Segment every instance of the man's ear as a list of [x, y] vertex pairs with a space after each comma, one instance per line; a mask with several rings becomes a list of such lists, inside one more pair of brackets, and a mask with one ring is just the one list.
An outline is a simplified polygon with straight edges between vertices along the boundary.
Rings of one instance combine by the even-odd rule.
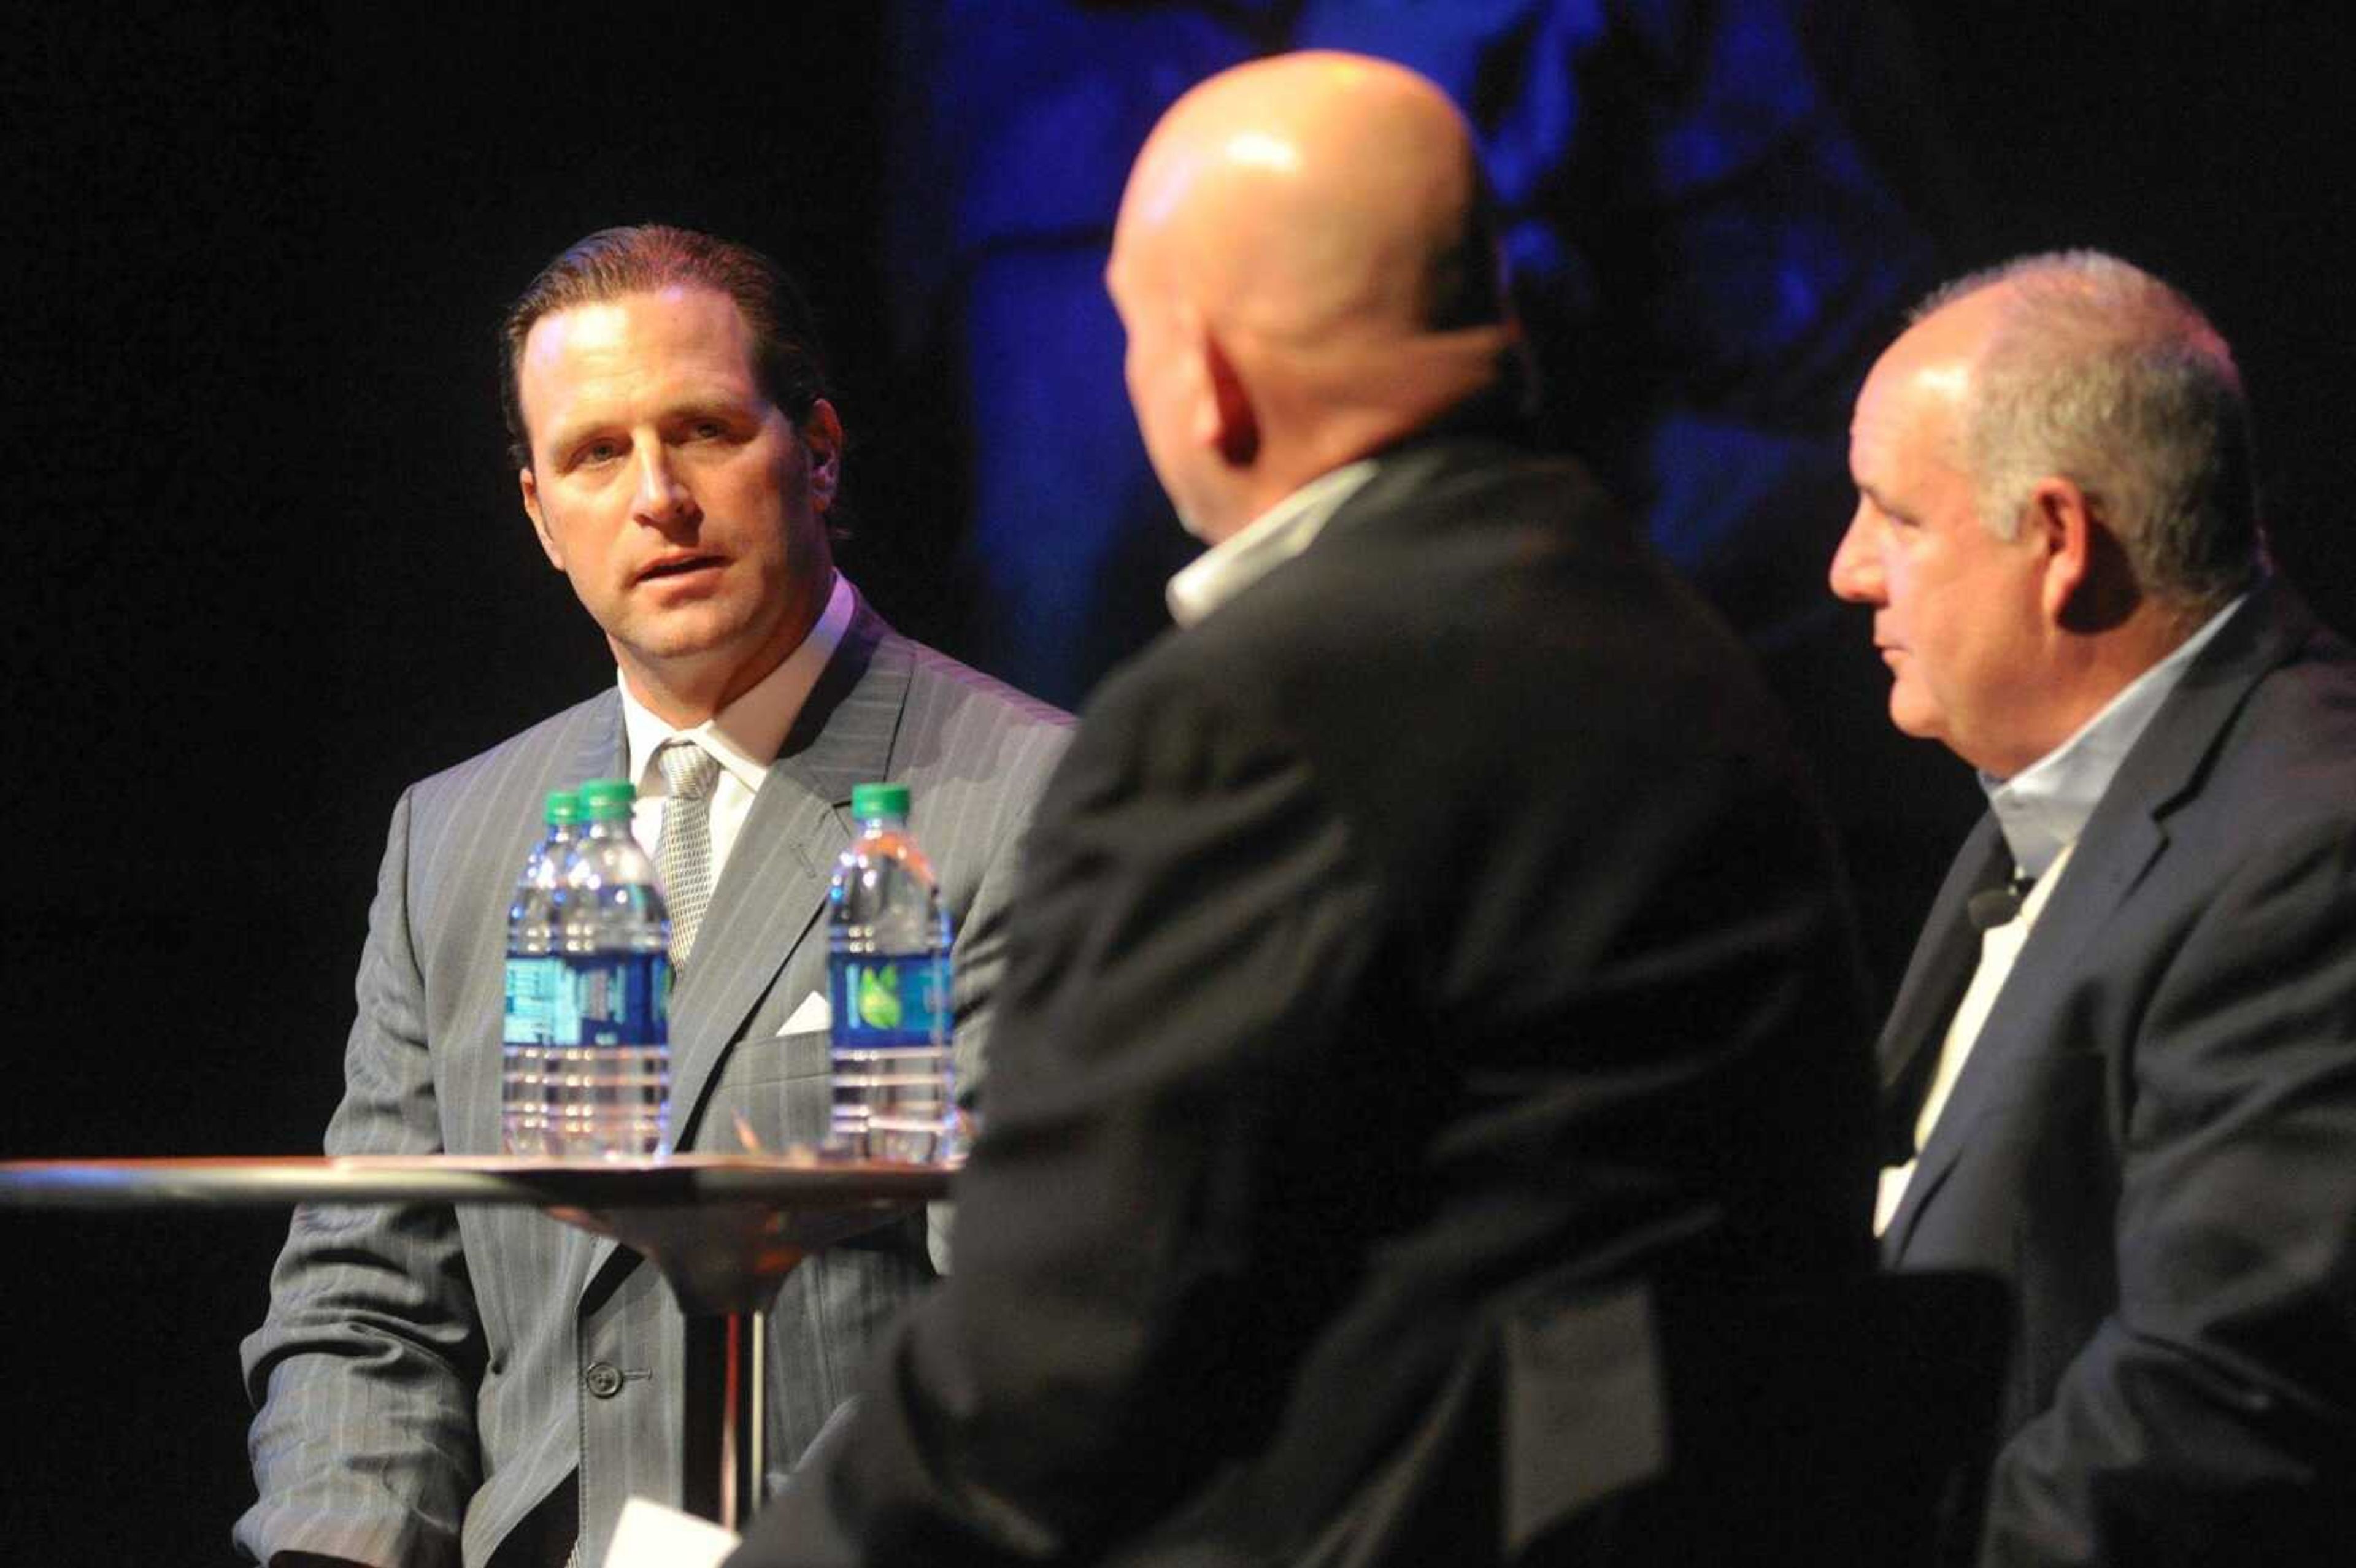
[[522, 506], [532, 524], [536, 536], [552, 565], [561, 572], [565, 570], [562, 550], [547, 524], [537, 491], [535, 474], [530, 466], [519, 468], [518, 476]]
[[809, 485], [814, 509], [821, 517], [832, 507], [839, 487], [844, 435], [838, 414], [827, 399], [816, 399], [799, 424], [798, 433], [808, 455]]
[[2051, 476], [2039, 480], [2031, 489], [2022, 517], [2023, 542], [2039, 551], [2041, 559], [2040, 606], [2050, 622], [2076, 622], [2098, 607], [2091, 604], [2096, 560], [2104, 542], [2088, 496], [2077, 484], [2064, 477]]
[[1197, 440], [1215, 450], [1230, 467], [1248, 467], [1257, 459], [1261, 440], [1257, 413], [1237, 368], [1215, 332], [1202, 325], [1193, 347], [1198, 368], [1194, 432]]

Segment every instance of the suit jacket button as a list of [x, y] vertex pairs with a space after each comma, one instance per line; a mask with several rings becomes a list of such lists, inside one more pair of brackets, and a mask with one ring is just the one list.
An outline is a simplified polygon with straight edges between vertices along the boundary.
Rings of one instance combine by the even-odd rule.
[[592, 1364], [586, 1371], [585, 1381], [588, 1391], [597, 1398], [607, 1399], [616, 1395], [623, 1388], [624, 1379], [620, 1371], [609, 1363], [600, 1361]]

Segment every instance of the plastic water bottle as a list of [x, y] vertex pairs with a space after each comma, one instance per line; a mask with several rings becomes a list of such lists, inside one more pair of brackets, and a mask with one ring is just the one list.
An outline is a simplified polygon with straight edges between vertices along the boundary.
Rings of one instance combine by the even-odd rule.
[[548, 1140], [550, 1151], [563, 1157], [620, 1159], [659, 1154], [668, 1134], [669, 1076], [668, 1008], [671, 981], [668, 919], [654, 865], [630, 832], [635, 787], [625, 780], [598, 780], [583, 784], [578, 793], [584, 821], [564, 869], [561, 947], [565, 983], [560, 988]]
[[837, 862], [829, 904], [831, 1106], [830, 1148], [848, 1156], [913, 1162], [946, 1161], [964, 1153], [964, 1126], [955, 1104], [952, 1053], [951, 930], [931, 867], [906, 830], [910, 792], [905, 784], [877, 784], [856, 786], [851, 796], [859, 834]]
[[560, 789], [546, 797], [545, 835], [528, 858], [509, 910], [502, 1051], [502, 1147], [509, 1154], [535, 1156], [547, 1153], [551, 1052], [555, 1038], [564, 965], [560, 951], [563, 869], [574, 839], [579, 804], [573, 791]]

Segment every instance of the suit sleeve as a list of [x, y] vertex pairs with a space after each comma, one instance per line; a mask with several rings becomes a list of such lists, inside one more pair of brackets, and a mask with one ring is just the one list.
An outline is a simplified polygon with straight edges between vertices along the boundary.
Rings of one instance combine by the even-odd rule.
[[1217, 1392], [1223, 1364], [1274, 1317], [1254, 1259], [1270, 1115], [1301, 1100], [1274, 1081], [1300, 1069], [1365, 965], [1370, 891], [1338, 818], [1317, 799], [1305, 764], [1236, 713], [1129, 683], [1091, 714], [1043, 802], [999, 1016], [1001, 1036], [979, 1147], [961, 1180], [958, 1268], [889, 1344], [862, 1421], [757, 1520], [736, 1565], [1074, 1559], [1199, 1484], [1215, 1444], [1244, 1416]]
[[954, 1044], [959, 1103], [977, 1105], [984, 1091], [999, 995], [1007, 964], [1008, 920], [1028, 841], [1031, 802], [1043, 780], [1044, 766], [1010, 778], [994, 800], [1012, 803], [1002, 825], [991, 834], [979, 857], [979, 874], [961, 891], [952, 882], [944, 887], [951, 898], [954, 932]]
[[[239, 1545], [264, 1563], [278, 1552], [301, 1552], [402, 1568], [457, 1562], [462, 1513], [480, 1477], [472, 1410], [485, 1351], [454, 1215], [448, 1208], [304, 1206], [296, 1211], [273, 1275], [267, 1319], [242, 1346], [247, 1390], [258, 1412], [248, 1439], [259, 1497], [236, 1527]], [[394, 814], [356, 988], [358, 1013], [345, 1052], [346, 1092], [326, 1136], [330, 1155], [438, 1152], [441, 1138], [424, 1026], [423, 984], [410, 928], [412, 802], [405, 795]]]
[[1993, 1484], [1987, 1557], [1992, 1563], [2167, 1563], [2211, 1561], [2222, 1541], [2239, 1561], [2324, 1562], [2345, 1552], [2356, 1416], [2356, 837], [2336, 821], [2282, 837], [2217, 888], [2148, 1004], [2129, 1075], [2116, 1223], [2117, 1307], [2063, 1374], [2054, 1403], [2002, 1451]]
[[[986, 1093], [991, 1043], [1007, 964], [1009, 917], [1026, 856], [1035, 804], [1071, 733], [1067, 723], [1011, 723], [978, 709], [962, 718], [942, 751], [970, 759], [984, 783], [954, 793], [946, 817], [927, 816], [920, 837], [937, 850], [936, 865], [954, 927], [954, 1060], [958, 1104], [975, 1108]], [[937, 1272], [949, 1272], [955, 1204], [937, 1202], [929, 1211], [928, 1252]], [[969, 728], [988, 719], [988, 729]]]

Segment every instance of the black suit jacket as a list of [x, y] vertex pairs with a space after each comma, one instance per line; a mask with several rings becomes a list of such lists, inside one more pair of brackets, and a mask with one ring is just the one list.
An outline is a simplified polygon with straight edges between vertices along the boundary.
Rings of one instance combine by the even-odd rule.
[[[1822, 827], [1761, 689], [1730, 637], [1626, 533], [1576, 468], [1482, 440], [1441, 439], [1395, 452], [1306, 551], [1108, 680], [1044, 798], [1012, 930], [997, 1061], [978, 1148], [961, 1179], [955, 1271], [892, 1344], [861, 1418], [758, 1520], [736, 1563], [1489, 1561], [1601, 1499], [1655, 1478], [1678, 1444], [1670, 1328], [1685, 1303], [1866, 1266], [1870, 1086], [1847, 931]], [[1428, 1475], [1455, 1465], [1470, 1435], [1500, 1452], [1465, 1491], [1465, 1512], [1433, 1507]]]
[[[1901, 1268], [1979, 1266], [2015, 1283], [2019, 1312], [2003, 1447], [1993, 1481], [1987, 1560], [2006, 1564], [2342, 1561], [2351, 1550], [2351, 1418], [2356, 1416], [2356, 653], [2321, 629], [2286, 587], [2260, 589], [2201, 654], [2127, 757], [2089, 822], [1975, 1045], [1882, 1242], [1885, 1258]], [[1964, 901], [2010, 869], [1992, 818], [1968, 838], [1936, 902], [1880, 1046], [1892, 1136], [1912, 1126], [1922, 1074], [1977, 955]]]

